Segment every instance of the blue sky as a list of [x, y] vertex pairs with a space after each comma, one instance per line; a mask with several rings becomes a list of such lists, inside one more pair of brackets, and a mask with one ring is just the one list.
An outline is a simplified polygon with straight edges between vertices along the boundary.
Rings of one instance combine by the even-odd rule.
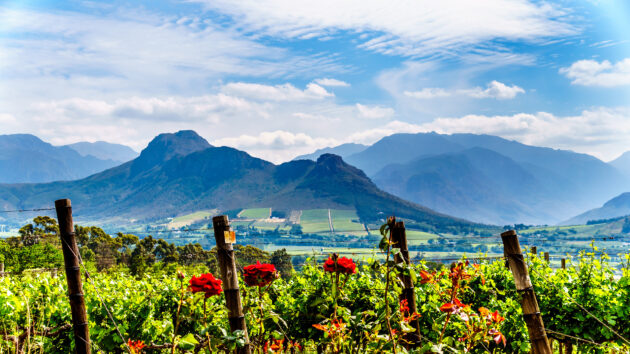
[[193, 128], [213, 144], [233, 146], [278, 163], [322, 147], [349, 142], [370, 143], [395, 132], [488, 133], [527, 143], [589, 153], [608, 161], [630, 148], [630, 5], [624, 0], [581, 1], [488, 0], [400, 1], [320, 1], [248, 0], [107, 2], [89, 1], [4, 1], [0, 2], [0, 133], [31, 133], [55, 144], [102, 140], [127, 144], [139, 150], [157, 133]]

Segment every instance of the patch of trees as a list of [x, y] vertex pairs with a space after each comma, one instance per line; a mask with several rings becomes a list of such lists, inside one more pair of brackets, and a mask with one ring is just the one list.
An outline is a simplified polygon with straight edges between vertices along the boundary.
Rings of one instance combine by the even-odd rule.
[[[190, 243], [179, 246], [149, 235], [141, 239], [137, 235], [120, 233], [113, 236], [96, 226], [83, 226], [75, 225], [75, 234], [80, 253], [84, 262], [94, 266], [97, 271], [106, 271], [113, 268], [127, 267], [132, 275], [141, 275], [156, 266], [165, 266], [173, 264], [187, 266], [203, 264], [209, 266], [212, 272], [216, 272], [217, 260], [216, 248], [207, 251], [198, 243]], [[19, 231], [19, 236], [0, 240], [0, 262], [4, 262], [7, 271], [20, 273], [27, 269], [38, 268], [59, 268], [64, 264], [59, 235], [59, 230], [56, 220], [48, 217], [37, 217], [29, 224], [23, 226]], [[236, 244], [234, 248], [239, 268], [260, 261], [274, 264], [283, 276], [290, 276], [293, 272], [291, 257], [284, 248], [270, 253], [255, 247]]]

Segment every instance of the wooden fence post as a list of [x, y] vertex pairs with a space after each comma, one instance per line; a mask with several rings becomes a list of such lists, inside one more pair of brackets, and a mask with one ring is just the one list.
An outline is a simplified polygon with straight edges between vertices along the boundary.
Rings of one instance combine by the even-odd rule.
[[566, 269], [566, 260], [567, 259], [563, 258], [561, 260], [561, 269]]
[[61, 243], [65, 266], [72, 318], [76, 353], [81, 354], [90, 354], [91, 350], [88, 323], [80, 271], [79, 252], [76, 242], [72, 214], [71, 202], [68, 198], [55, 201], [55, 204], [60, 233]]
[[544, 252], [544, 259], [546, 263], [549, 263], [550, 261], [550, 257], [549, 252]]
[[532, 284], [529, 276], [527, 266], [524, 259], [516, 231], [511, 230], [501, 233], [504, 248], [504, 252], [513, 275], [517, 291], [521, 296], [521, 303], [523, 314], [528, 330], [532, 349], [531, 352], [535, 354], [552, 353], [545, 329], [543, 321]]
[[537, 248], [536, 246], [532, 246], [531, 249], [531, 253], [535, 255], [537, 254]]
[[[405, 226], [403, 221], [396, 222], [392, 216], [392, 224], [393, 226], [390, 231], [392, 234], [393, 248], [400, 248], [400, 253], [396, 253], [394, 260], [397, 264], [404, 262], [409, 266], [410, 264], [410, 260]], [[410, 274], [400, 273], [400, 279], [404, 285], [404, 288], [399, 296], [399, 300], [406, 300], [409, 308], [409, 313], [412, 314], [417, 312], [417, 306], [413, 282]], [[408, 333], [406, 340], [414, 344], [420, 343], [421, 338], [420, 333], [419, 322], [417, 318], [410, 325], [415, 328], [415, 332]]]
[[[245, 346], [237, 349], [236, 353], [243, 354], [251, 354], [251, 349], [245, 319], [243, 312], [234, 252], [232, 243], [234, 242], [234, 235], [230, 228], [228, 216], [223, 215], [213, 217], [213, 225], [217, 248], [218, 260], [228, 311], [228, 317], [231, 331], [240, 330], [244, 331]], [[226, 234], [228, 239], [226, 241]]]

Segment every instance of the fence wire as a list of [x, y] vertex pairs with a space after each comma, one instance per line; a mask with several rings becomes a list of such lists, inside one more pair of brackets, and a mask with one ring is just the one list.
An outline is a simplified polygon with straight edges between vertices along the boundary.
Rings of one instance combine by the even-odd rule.
[[53, 208], [43, 208], [29, 209], [25, 209], [5, 210], [0, 210], [0, 213], [17, 213], [30, 212], [49, 211], [55, 210], [54, 206]]

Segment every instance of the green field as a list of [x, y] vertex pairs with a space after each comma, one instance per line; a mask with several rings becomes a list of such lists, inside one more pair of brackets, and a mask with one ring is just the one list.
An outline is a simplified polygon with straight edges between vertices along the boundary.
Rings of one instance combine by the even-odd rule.
[[406, 230], [406, 233], [409, 245], [420, 245], [427, 244], [428, 240], [435, 239], [439, 238], [439, 236], [435, 234], [429, 233], [423, 231], [413, 230]]
[[245, 209], [239, 213], [239, 218], [250, 219], [265, 219], [269, 218], [270, 214], [270, 208], [253, 208], [251, 209]]
[[300, 224], [304, 233], [330, 232], [329, 220], [328, 215], [328, 209], [312, 209], [310, 210], [303, 210], [300, 220]]
[[253, 222], [252, 227], [254, 227], [261, 230], [274, 230], [277, 228], [282, 231], [287, 231], [291, 228], [284, 223], [278, 223], [266, 222], [258, 220]]
[[331, 210], [331, 214], [333, 225], [335, 232], [344, 232], [363, 231], [365, 230], [363, 224], [359, 223], [359, 218], [355, 210]]
[[196, 212], [189, 214], [180, 216], [175, 218], [168, 224], [168, 228], [178, 228], [190, 225], [197, 222], [201, 221], [205, 219], [209, 219], [218, 212], [215, 210], [204, 210]]

